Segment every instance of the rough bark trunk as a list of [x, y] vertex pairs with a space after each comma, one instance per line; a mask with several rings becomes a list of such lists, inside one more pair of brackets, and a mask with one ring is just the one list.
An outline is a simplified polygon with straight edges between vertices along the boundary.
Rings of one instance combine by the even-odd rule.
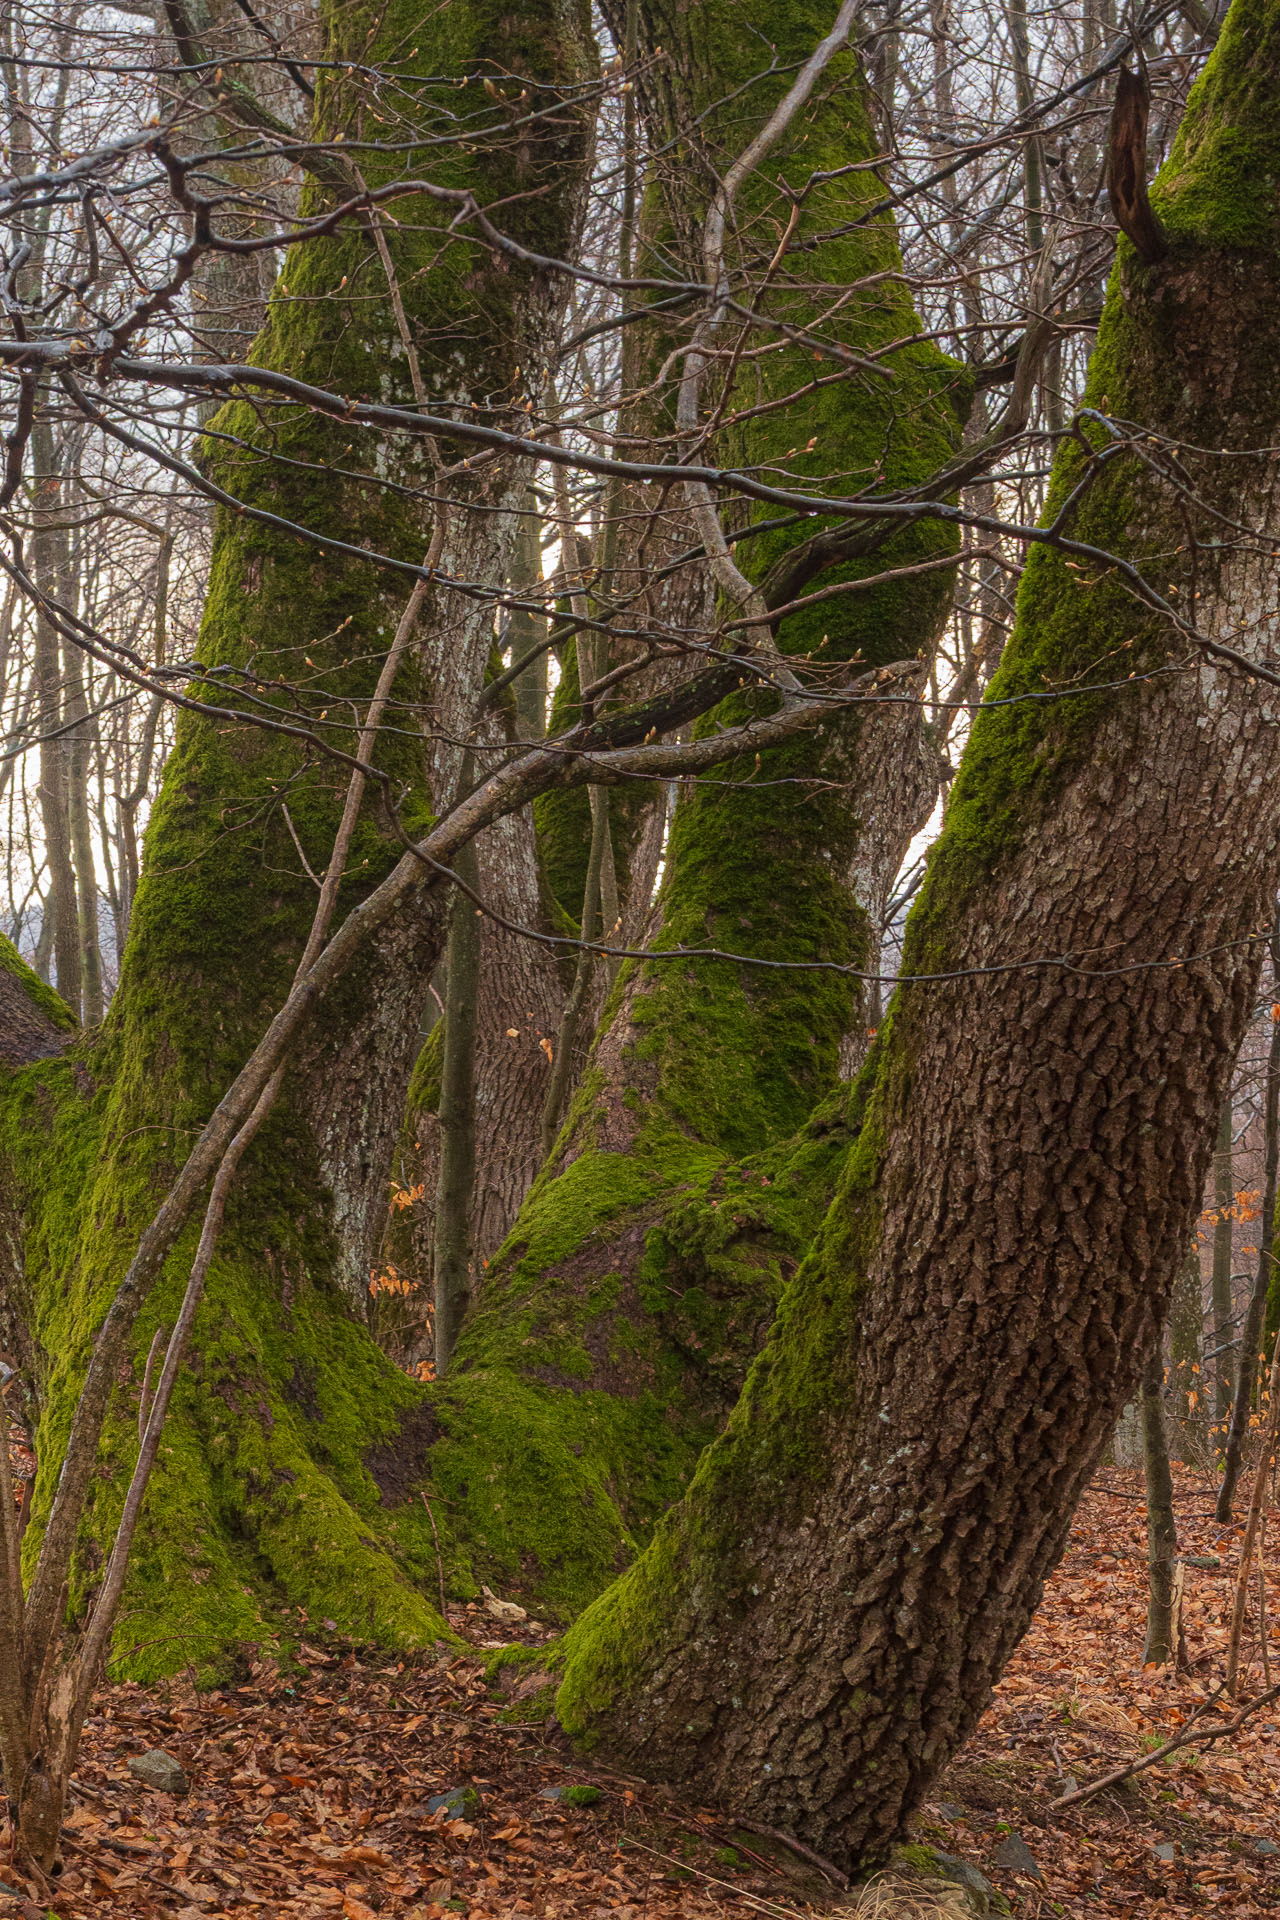
[[[845, 1122], [831, 1096], [860, 995], [848, 974], [768, 971], [782, 959], [857, 966], [870, 956], [869, 921], [934, 793], [911, 677], [905, 699], [838, 718], [792, 747], [692, 784], [674, 812], [664, 884], [647, 932], [658, 948], [720, 946], [760, 959], [762, 968], [698, 959], [626, 966], [614, 990], [587, 1070], [553, 1153], [488, 1275], [435, 1405], [442, 1431], [425, 1463], [447, 1513], [457, 1565], [565, 1615], [599, 1590], [689, 1478], [701, 1448], [720, 1425], [827, 1200]], [[913, 336], [916, 322], [892, 273], [894, 232], [880, 220], [856, 227], [876, 189], [854, 161], [875, 151], [861, 79], [850, 56], [832, 66], [822, 96], [742, 197], [772, 250], [791, 207], [775, 175], [796, 186], [830, 161], [833, 180], [805, 198], [797, 235], [804, 285], [783, 278], [776, 309], [794, 323], [815, 309], [814, 285], [855, 289], [826, 327], [860, 351]], [[770, 356], [764, 397], [797, 396], [740, 421], [733, 414], [762, 397], [754, 368], [728, 401], [736, 459], [768, 464], [812, 438], [822, 448], [800, 466], [870, 479], [882, 459], [893, 484], [933, 471], [949, 454], [967, 405], [954, 369], [928, 347], [886, 352], [884, 385], [843, 378], [814, 391], [807, 348]], [[777, 33], [776, 11], [752, 7], [701, 8], [643, 24], [640, 49], [663, 32], [679, 79], [702, 89], [678, 107], [715, 145], [694, 174], [704, 208], [712, 180], [767, 118], [785, 85], [776, 70], [761, 81], [758, 27]], [[780, 622], [779, 645], [804, 668], [861, 655], [871, 669], [926, 654], [935, 643], [949, 583], [942, 569], [826, 601]], [[872, 561], [826, 563], [822, 584], [950, 550], [945, 535], [905, 534]], [[813, 522], [740, 541], [740, 556], [756, 578], [790, 562], [815, 529]], [[831, 24], [822, 8], [804, 6], [788, 17], [777, 69], [807, 58]], [[706, 724], [744, 713], [762, 696], [744, 690]], [[722, 122], [701, 110], [728, 94], [735, 102]], [[689, 218], [694, 189], [682, 178], [678, 216]], [[849, 223], [853, 238], [825, 237]]]
[[[388, 1447], [403, 1422], [419, 1419], [420, 1390], [382, 1357], [356, 1318], [385, 1215], [387, 1176], [443, 925], [438, 888], [401, 913], [321, 1006], [292, 1058], [283, 1096], [241, 1168], [139, 1535], [129, 1605], [115, 1644], [137, 1674], [218, 1667], [229, 1644], [272, 1636], [284, 1600], [368, 1638], [421, 1643], [443, 1629], [413, 1583], [433, 1590], [436, 1560], [425, 1521], [393, 1510]], [[346, 785], [345, 768], [234, 717], [243, 672], [261, 697], [278, 677], [294, 686], [323, 736], [347, 750], [403, 609], [408, 587], [368, 563], [335, 557], [228, 511], [220, 516], [199, 653], [218, 720], [184, 716], [151, 820], [120, 987], [98, 1041], [15, 1074], [4, 1089], [0, 1123], [13, 1200], [24, 1216], [18, 1289], [30, 1302], [40, 1408], [38, 1530], [95, 1327], [142, 1225], [203, 1120], [283, 996], [315, 907], [310, 869], [324, 868]], [[447, 34], [412, 0], [389, 9], [331, 8], [318, 126], [341, 131], [373, 185], [398, 161], [359, 147], [363, 61], [406, 71], [396, 95], [410, 131], [434, 135], [474, 93], [473, 143], [449, 163], [482, 200], [503, 199], [509, 228], [542, 253], [569, 251], [590, 138], [574, 104], [516, 145], [482, 73], [574, 89], [593, 58], [585, 17], [567, 0], [451, 8]], [[558, 286], [546, 275], [497, 263], [428, 202], [403, 204], [389, 244], [406, 326], [433, 403], [523, 412], [517, 368], [539, 383]], [[435, 477], [424, 454], [352, 445], [343, 428], [293, 408], [232, 404], [205, 456], [218, 481], [240, 499], [357, 545], [420, 564], [428, 542]], [[358, 396], [412, 398], [406, 350], [374, 234], [355, 226], [294, 250], [253, 357]], [[419, 730], [423, 694], [464, 705], [483, 684], [482, 619], [442, 591], [420, 620], [421, 647], [395, 684], [379, 759], [411, 830], [452, 772], [441, 744]], [[134, 1448], [141, 1356], [180, 1291], [195, 1227], [180, 1242], [135, 1329], [135, 1379], [120, 1384], [70, 1600], [78, 1610], [90, 1595]], [[441, 568], [498, 584], [506, 577], [512, 479], [494, 467], [484, 486], [450, 506]], [[368, 804], [355, 833], [341, 902], [354, 905], [400, 857], [404, 843], [379, 804]], [[416, 75], [471, 73], [468, 89]], [[453, 657], [469, 686], [444, 683]]]
[[[1280, 694], [1203, 650], [1133, 596], [1107, 565], [1038, 548], [1026, 569], [1015, 634], [967, 752], [908, 937], [903, 975], [960, 975], [902, 987], [862, 1079], [863, 1122], [822, 1236], [790, 1290], [727, 1429], [639, 1562], [570, 1630], [556, 1712], [569, 1732], [640, 1773], [687, 1784], [802, 1838], [842, 1866], [883, 1855], [938, 1770], [974, 1726], [1063, 1546], [1072, 1510], [1156, 1335], [1195, 1217], [1230, 1070], [1257, 985], [1257, 928], [1270, 920], [1280, 826]], [[1260, 173], [1280, 171], [1280, 5], [1237, 0], [1156, 196], [1172, 252], [1146, 268], [1123, 246], [1090, 376], [1086, 437], [1106, 462], [1073, 445], [1057, 470], [1051, 512], [1090, 474], [1070, 518], [1071, 535], [1139, 561], [1168, 602], [1193, 606], [1201, 633], [1259, 663], [1271, 659], [1276, 471], [1263, 454], [1280, 429], [1280, 235]], [[1179, 443], [1208, 529], [1244, 512], [1264, 536], [1189, 552], [1179, 480], [1114, 438], [1114, 420]], [[1041, 697], [1112, 673], [1117, 646], [1137, 677], [1115, 689]]]
[[[434, 1258], [434, 1356], [437, 1378], [445, 1373], [470, 1299], [473, 1247], [471, 1233], [472, 1194], [476, 1165], [475, 1058], [477, 1000], [479, 987], [480, 935], [477, 910], [471, 898], [458, 887], [451, 901], [446, 965], [447, 975], [439, 1121], [440, 1142]], [[479, 877], [479, 862], [473, 845], [465, 848], [454, 866], [461, 880], [474, 889]]]

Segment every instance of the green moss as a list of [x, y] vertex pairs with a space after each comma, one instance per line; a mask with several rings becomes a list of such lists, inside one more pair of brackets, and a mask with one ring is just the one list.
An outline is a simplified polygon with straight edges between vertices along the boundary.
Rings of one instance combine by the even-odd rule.
[[917, 1843], [907, 1843], [896, 1850], [895, 1858], [904, 1864], [914, 1868], [922, 1873], [938, 1876], [939, 1867], [936, 1849], [929, 1846]]
[[[203, 1123], [284, 995], [313, 916], [316, 895], [292, 838], [323, 868], [345, 796], [348, 772], [292, 739], [244, 724], [249, 699], [310, 720], [323, 738], [347, 751], [402, 609], [408, 585], [361, 557], [335, 557], [227, 508], [220, 511], [198, 655], [215, 715], [184, 713], [153, 814], [121, 983], [102, 1033], [84, 1054], [31, 1068], [0, 1087], [0, 1143], [26, 1203], [25, 1277], [40, 1354], [40, 1476], [27, 1553], [35, 1552], [94, 1332], [145, 1223]], [[302, 1090], [289, 1082], [239, 1174], [144, 1515], [115, 1646], [115, 1670], [148, 1679], [188, 1663], [206, 1677], [224, 1670], [238, 1643], [272, 1642], [297, 1606], [359, 1639], [408, 1648], [448, 1635], [429, 1599], [438, 1579], [429, 1514], [388, 1475], [387, 1458], [421, 1428], [425, 1395], [377, 1351], [336, 1282], [340, 1248]], [[536, 249], [562, 254], [588, 130], [571, 107], [519, 142], [503, 138], [510, 110], [483, 85], [572, 83], [591, 65], [587, 14], [568, 0], [511, 9], [480, 0], [432, 16], [399, 1], [326, 9], [327, 56], [376, 62], [401, 118], [426, 142], [449, 129], [434, 177], [505, 202], [504, 225]], [[430, 536], [429, 465], [420, 443], [376, 443], [303, 408], [235, 401], [209, 426], [201, 456], [207, 472], [246, 505], [416, 565]], [[452, 229], [434, 201], [398, 202], [391, 240], [401, 292], [428, 383], [443, 402], [471, 393], [503, 418], [523, 397], [521, 312], [537, 281]], [[356, 224], [292, 251], [253, 358], [357, 397], [412, 401], [408, 371], [378, 255]], [[134, 1332], [131, 1380], [122, 1379], [105, 1435], [70, 1598], [74, 1612], [88, 1605], [136, 1451], [136, 1406], [145, 1354], [156, 1327], [171, 1325], [194, 1246], [195, 1222], [176, 1246]], [[417, 712], [424, 689], [411, 659], [398, 679], [377, 754], [408, 831], [421, 830], [433, 804]], [[382, 150], [353, 70], [319, 83], [317, 132], [339, 133], [373, 185], [401, 164]], [[399, 834], [372, 803], [356, 826], [338, 915], [381, 879], [403, 850]], [[326, 1044], [359, 1046], [381, 983], [373, 960], [349, 973], [324, 1004]], [[22, 970], [31, 997], [62, 1026], [69, 1016]], [[470, 73], [466, 86], [416, 75]], [[475, 138], [452, 138], [462, 113]]]
[[1280, 18], [1271, 0], [1235, 0], [1227, 15], [1213, 55], [1190, 96], [1174, 148], [1151, 198], [1176, 244], [1251, 249], [1275, 243], [1280, 186], [1280, 130], [1274, 109], [1276, 76], [1280, 71]]
[[[661, 1513], [689, 1484], [702, 1448], [722, 1424], [828, 1202], [849, 1137], [842, 1099], [821, 1105], [837, 1082], [840, 1042], [856, 1019], [855, 986], [839, 973], [773, 972], [696, 959], [623, 968], [602, 1026], [627, 1013], [622, 1070], [588, 1072], [551, 1158], [494, 1265], [435, 1405], [447, 1435], [432, 1451], [430, 1470], [478, 1578], [493, 1573], [560, 1618], [580, 1608], [651, 1534], [655, 1553], [680, 1553]], [[815, 319], [810, 279], [853, 290], [822, 334], [861, 353], [881, 352], [884, 373], [811, 384], [812, 352], [789, 346], [753, 366], [734, 395], [718, 455], [758, 467], [777, 462], [843, 490], [910, 485], [953, 452], [963, 397], [955, 369], [929, 345], [901, 344], [917, 332], [889, 221], [855, 226], [879, 187], [856, 163], [875, 150], [857, 65], [839, 61], [795, 140], [744, 193], [741, 245], [776, 244], [780, 178], [797, 187], [829, 165], [838, 173], [805, 195], [798, 240], [805, 284], [784, 279], [769, 295], [777, 318], [805, 326]], [[763, 960], [820, 960], [855, 966], [869, 954], [868, 930], [848, 880], [861, 829], [839, 784], [854, 777], [862, 720], [846, 715], [785, 748], [696, 781], [676, 808], [655, 945], [730, 948]], [[831, 600], [782, 622], [779, 643], [795, 658], [886, 663], [932, 648], [949, 587], [942, 570]], [[681, 16], [675, 59], [712, 143], [736, 152], [784, 82], [774, 78], [722, 108], [736, 72], [759, 65], [749, 8], [710, 5]], [[544, 857], [563, 910], [579, 912], [589, 833], [585, 801], [555, 796], [537, 813]], [[889, 547], [819, 574], [821, 585], [949, 551], [950, 535], [933, 526], [898, 535]], [[822, 523], [810, 520], [740, 544], [739, 559], [758, 580], [776, 572]], [[819, 9], [800, 7], [794, 20], [760, 15], [784, 62], [816, 25]], [[760, 697], [742, 690], [703, 723], [713, 729], [761, 708]], [[689, 177], [655, 246], [681, 247]], [[567, 658], [555, 718], [573, 718], [576, 668]], [[813, 1342], [792, 1371], [821, 1366], [828, 1319], [820, 1314]], [[792, 1393], [791, 1373], [768, 1389], [757, 1367], [755, 1393]], [[770, 402], [800, 387], [784, 410]], [[795, 1445], [813, 1445], [803, 1420]]]
[[60, 1030], [70, 1033], [77, 1031], [78, 1023], [74, 1015], [52, 987], [48, 986], [21, 957], [12, 941], [0, 934], [0, 968], [18, 981], [29, 999]]
[[[564, 920], [564, 930], [576, 936], [581, 916], [592, 831], [589, 796], [586, 787], [545, 792], [535, 800], [533, 809], [537, 842], [545, 884]], [[559, 653], [560, 679], [552, 696], [549, 719], [549, 734], [556, 735], [577, 723], [581, 716], [576, 644], [569, 642]]]
[[[733, 1399], [785, 1286], [821, 1219], [846, 1140], [842, 1097], [826, 1103], [797, 1140], [737, 1165], [706, 1149], [698, 1155], [678, 1132], [661, 1141], [649, 1132], [628, 1156], [586, 1148], [561, 1171], [543, 1172], [487, 1279], [484, 1310], [467, 1323], [447, 1380], [431, 1392], [441, 1433], [429, 1452], [430, 1487], [439, 1493], [454, 1579], [515, 1591], [555, 1618], [570, 1618], [630, 1560], [667, 1505], [678, 1497]], [[585, 1137], [600, 1083], [592, 1076], [580, 1092], [572, 1127]]]
[[[914, 1060], [937, 1022], [939, 1001], [907, 981], [850, 1098], [849, 1125], [855, 1132], [828, 1216], [801, 1270], [782, 1298], [768, 1343], [755, 1361], [725, 1430], [703, 1456], [685, 1496], [660, 1522], [644, 1555], [568, 1632], [556, 1710], [562, 1726], [585, 1747], [608, 1731], [618, 1740], [646, 1709], [655, 1674], [701, 1645], [713, 1661], [718, 1634], [766, 1604], [774, 1566], [754, 1516], [769, 1515], [769, 1542], [813, 1513], [813, 1483], [829, 1473], [827, 1437], [856, 1404], [861, 1310], [868, 1272], [879, 1249], [882, 1167], [909, 1100]], [[1112, 571], [1041, 547], [1032, 554], [1020, 592], [1014, 635], [974, 730], [907, 934], [903, 971], [908, 975], [970, 960], [976, 897], [992, 900], [1001, 867], [1021, 849], [1096, 747], [1102, 724], [1123, 743], [1128, 702], [1160, 697], [1126, 676], [1160, 667], [1185, 645], [1114, 578]], [[1254, 445], [1249, 391], [1226, 424], [1206, 358], [1224, 281], [1245, 301], [1274, 302], [1276, 274], [1226, 251], [1237, 229], [1227, 214], [1192, 265], [1175, 256], [1163, 269], [1145, 270], [1126, 253], [1114, 276], [1089, 379], [1087, 405], [1189, 443]], [[1094, 479], [1068, 522], [1072, 536], [1135, 561], [1160, 591], [1190, 590], [1180, 503], [1167, 501], [1131, 449], [1101, 463], [1076, 442], [1057, 464], [1047, 513], [1053, 518], [1088, 471]], [[1231, 14], [1246, 40], [1229, 40], [1212, 62], [1199, 96], [1224, 123], [1241, 114], [1236, 191], [1252, 192], [1250, 141], [1276, 139], [1271, 103], [1280, 69], [1279, 8], [1247, 1]], [[1170, 164], [1167, 183], [1170, 222], [1185, 193], [1201, 221], [1204, 202], [1194, 169], [1210, 135], [1205, 104]], [[843, 1703], [846, 1729], [878, 1704], [854, 1695]], [[1212, 580], [1214, 553], [1197, 552], [1197, 586]], [[1112, 444], [1104, 422], [1094, 419], [1088, 433], [1097, 450]], [[1269, 87], [1260, 92], [1250, 75], [1255, 59], [1268, 65]], [[1101, 692], [1072, 691], [1103, 680], [1120, 683]]]

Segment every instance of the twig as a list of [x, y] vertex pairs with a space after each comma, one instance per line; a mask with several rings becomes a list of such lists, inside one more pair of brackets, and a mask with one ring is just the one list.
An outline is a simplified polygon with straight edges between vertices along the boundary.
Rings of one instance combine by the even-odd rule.
[[[1275, 1686], [1243, 1707], [1228, 1721], [1198, 1728], [1191, 1728], [1135, 1761], [1112, 1771], [1086, 1786], [1075, 1789], [1050, 1803], [1049, 1810], [1054, 1812], [1091, 1798], [1099, 1792], [1151, 1767], [1172, 1752], [1198, 1742], [1213, 1742], [1237, 1730], [1251, 1716], [1280, 1697], [1280, 1686]], [[1200, 1710], [1206, 1712], [1211, 1700]]]
[[843, 1872], [822, 1856], [784, 1831], [746, 1819], [735, 1819], [734, 1825], [754, 1834], [774, 1840], [819, 1870], [842, 1890], [848, 1890], [851, 1881]]
[[1259, 1535], [1256, 1566], [1258, 1591], [1259, 1639], [1264, 1687], [1271, 1686], [1271, 1672], [1268, 1642], [1268, 1630], [1266, 1614], [1266, 1579], [1264, 1559], [1264, 1541], [1266, 1516], [1264, 1513]]
[[138, 1436], [140, 1447], [144, 1439], [151, 1400], [152, 1381], [155, 1357], [164, 1335], [163, 1324], [156, 1327], [149, 1349], [145, 1365], [138, 1410]]
[[314, 871], [303, 848], [286, 803], [281, 803], [283, 816], [289, 833], [307, 876], [319, 890], [323, 884]]
[[1280, 1339], [1276, 1340], [1269, 1380], [1269, 1410], [1262, 1437], [1261, 1447], [1242, 1541], [1225, 1668], [1227, 1690], [1234, 1698], [1238, 1680], [1240, 1643], [1247, 1604], [1250, 1568], [1266, 1504], [1267, 1480], [1270, 1463], [1280, 1437]]
[[435, 1546], [439, 1584], [441, 1616], [447, 1627], [448, 1621], [445, 1598], [445, 1587], [441, 1554], [437, 1529], [432, 1508], [424, 1492], [420, 1488], [420, 1497], [429, 1517]]

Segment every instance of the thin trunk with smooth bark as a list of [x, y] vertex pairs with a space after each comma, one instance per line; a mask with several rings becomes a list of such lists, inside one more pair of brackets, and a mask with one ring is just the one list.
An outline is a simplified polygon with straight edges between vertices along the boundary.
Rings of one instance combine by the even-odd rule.
[[[1223, 1473], [1216, 1504], [1217, 1520], [1229, 1522], [1243, 1460], [1244, 1448], [1253, 1412], [1260, 1365], [1265, 1365], [1265, 1354], [1261, 1352], [1268, 1291], [1273, 1278], [1278, 1166], [1280, 1162], [1280, 1017], [1273, 1013], [1264, 1094], [1263, 1189], [1259, 1220], [1256, 1275], [1243, 1322], [1230, 1423], [1223, 1452]], [[1280, 922], [1273, 926], [1271, 946], [1273, 983], [1280, 992]]]
[[1173, 1485], [1164, 1412], [1164, 1368], [1158, 1343], [1144, 1367], [1140, 1395], [1148, 1537], [1148, 1607], [1143, 1656], [1143, 1664], [1169, 1665], [1177, 1655], [1174, 1609], [1174, 1575], [1178, 1542], [1173, 1502]]
[[1214, 1418], [1221, 1425], [1227, 1421], [1232, 1400], [1231, 1355], [1235, 1348], [1231, 1337], [1234, 1192], [1233, 1180], [1234, 1108], [1229, 1098], [1221, 1114], [1213, 1163], [1214, 1199], [1214, 1225], [1212, 1242], [1211, 1294], [1215, 1355], [1214, 1384]]
[[[479, 912], [470, 896], [458, 887], [451, 898], [446, 964], [447, 971], [444, 1010], [444, 1044], [439, 1112], [440, 1142], [435, 1226], [434, 1299], [434, 1357], [437, 1378], [445, 1374], [470, 1300], [472, 1260], [471, 1213], [476, 1164], [475, 1048], [481, 936]], [[454, 867], [461, 880], [474, 891], [479, 881], [479, 859], [474, 845], [467, 845]]]

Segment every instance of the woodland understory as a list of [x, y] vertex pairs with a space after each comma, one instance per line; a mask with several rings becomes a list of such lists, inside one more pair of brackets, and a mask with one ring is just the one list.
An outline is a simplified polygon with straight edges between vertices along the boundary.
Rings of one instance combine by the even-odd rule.
[[[1031, 8], [1025, 0], [439, 0], [0, 1], [0, 827], [0, 1752], [8, 1813], [0, 1880], [20, 1913], [656, 1913], [1258, 1911], [1280, 1903], [1280, 1661], [1270, 1543], [1280, 1457], [1280, 0]], [[140, 1800], [139, 1748], [172, 1780]]]

